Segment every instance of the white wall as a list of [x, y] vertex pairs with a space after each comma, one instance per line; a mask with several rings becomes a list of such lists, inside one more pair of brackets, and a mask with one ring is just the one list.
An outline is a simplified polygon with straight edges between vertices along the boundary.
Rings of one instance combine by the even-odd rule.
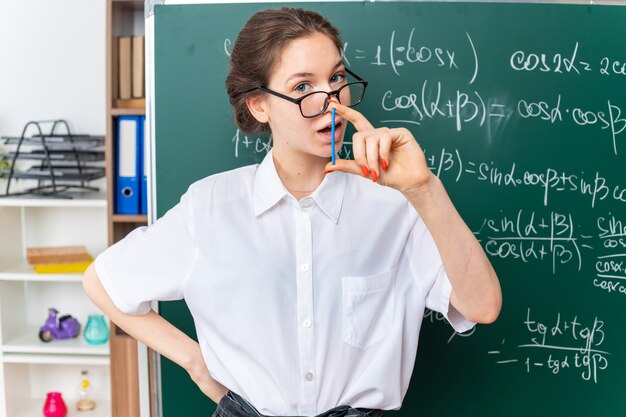
[[[25, 124], [31, 120], [45, 120], [63, 118], [67, 120], [73, 132], [104, 135], [106, 127], [105, 100], [105, 29], [106, 7], [105, 0], [0, 0], [0, 136], [19, 136]], [[4, 141], [0, 141], [0, 149], [7, 150]]]
[[24, 124], [33, 119], [66, 118], [77, 133], [105, 134], [105, 0], [0, 0], [0, 135], [19, 135]]

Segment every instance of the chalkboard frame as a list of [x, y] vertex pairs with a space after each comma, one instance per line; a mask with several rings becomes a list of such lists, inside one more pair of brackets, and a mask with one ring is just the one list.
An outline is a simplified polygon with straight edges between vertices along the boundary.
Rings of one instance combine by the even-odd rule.
[[[225, 3], [220, 1], [194, 0], [189, 1], [181, 0], [164, 1], [160, 0], [146, 0], [146, 20], [145, 24], [146, 36], [146, 122], [148, 129], [145, 135], [149, 156], [150, 164], [148, 178], [148, 224], [156, 222], [158, 211], [156, 193], [156, 157], [153, 151], [156, 145], [155, 124], [155, 81], [154, 54], [155, 26], [153, 9], [155, 5], [171, 6], [195, 4], [220, 4]], [[153, 352], [152, 358], [148, 356], [148, 348], [139, 343], [140, 402], [140, 416], [149, 417], [151, 407], [155, 416], [162, 416], [160, 362], [159, 355]], [[626, 5], [626, 0], [613, 1], [609, 0], [594, 1], [570, 0], [572, 1], [556, 0], [545, 2], [540, 0], [519, 2], [515, 1], [496, 1], [492, 0], [478, 1], [467, 1], [452, 1], [456, 3], [542, 3], [563, 4]], [[254, 0], [250, 1], [234, 0], [229, 3], [266, 3], [270, 5], [278, 4], [275, 2]], [[364, 3], [371, 3], [375, 0], [343, 0], [343, 2]], [[295, 0], [288, 3], [305, 3], [320, 2], [315, 0]], [[155, 311], [159, 312], [159, 303], [155, 302], [151, 305]], [[412, 0], [407, 1], [397, 0], [395, 2], [421, 2]], [[151, 383], [153, 387], [152, 393], [148, 390]], [[152, 369], [151, 373], [147, 365], [149, 361]], [[394, 2], [387, 0], [379, 0], [379, 2]]]

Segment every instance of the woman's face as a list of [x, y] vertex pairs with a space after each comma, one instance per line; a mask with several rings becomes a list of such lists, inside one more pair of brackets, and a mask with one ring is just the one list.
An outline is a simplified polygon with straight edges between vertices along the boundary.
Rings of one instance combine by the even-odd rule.
[[[315, 91], [333, 91], [347, 83], [345, 70], [340, 53], [331, 39], [324, 34], [316, 33], [311, 36], [294, 40], [285, 47], [276, 68], [270, 77], [268, 88], [296, 99]], [[297, 152], [325, 158], [331, 157], [331, 136], [330, 132], [331, 116], [330, 109], [315, 118], [304, 118], [296, 104], [266, 93], [263, 98], [272, 134], [274, 147], [282, 147], [282, 151]], [[341, 117], [336, 116], [335, 124], [336, 128], [335, 136], [336, 150], [340, 150], [346, 126]], [[345, 95], [342, 91], [342, 101], [345, 105]]]

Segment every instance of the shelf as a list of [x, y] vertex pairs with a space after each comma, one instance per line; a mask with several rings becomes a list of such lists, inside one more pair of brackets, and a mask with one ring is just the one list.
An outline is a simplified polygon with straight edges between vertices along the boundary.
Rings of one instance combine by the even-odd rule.
[[67, 365], [90, 366], [110, 366], [110, 360], [108, 356], [86, 355], [42, 354], [30, 354], [8, 353], [2, 356], [2, 362], [6, 364], [47, 365]]
[[[65, 183], [59, 184], [64, 181], [80, 181], [81, 183], [93, 181], [105, 177], [105, 167], [95, 167], [91, 166], [83, 167], [78, 167], [74, 165], [66, 165], [55, 165], [48, 167], [33, 166], [23, 171], [14, 171], [12, 175], [16, 179], [34, 179], [42, 181], [52, 181], [53, 179], [59, 182], [56, 187], [73, 186]], [[0, 170], [0, 174], [10, 176], [10, 170]]]
[[143, 12], [145, 0], [111, 0], [112, 5], [116, 8], [121, 8], [125, 10], [139, 12]]
[[[67, 417], [111, 417], [112, 413], [111, 406], [111, 402], [106, 400], [100, 400], [96, 399], [96, 406], [94, 410], [88, 411], [77, 411], [75, 405], [76, 400], [70, 397], [71, 398], [63, 398], [68, 410]], [[42, 399], [32, 399], [23, 404], [18, 410], [17, 414], [10, 417], [41, 417], [45, 399], [41, 398]]]
[[28, 264], [26, 260], [21, 260], [13, 263], [7, 268], [0, 271], [0, 281], [23, 281], [46, 282], [76, 282], [81, 283], [83, 279], [83, 273], [55, 274], [43, 274], [35, 273], [31, 265]]
[[16, 197], [6, 197], [0, 198], [0, 207], [66, 207], [70, 208], [93, 207], [107, 207], [107, 201], [106, 194], [102, 192], [98, 193], [78, 193], [72, 194], [74, 198], [70, 199], [51, 198], [43, 198], [37, 195], [27, 195]]
[[20, 158], [25, 160], [46, 161], [46, 163], [49, 158], [51, 162], [66, 161], [92, 162], [105, 161], [105, 155], [103, 151], [85, 150], [60, 150], [50, 149], [47, 153], [43, 150], [38, 149], [27, 152], [9, 152], [4, 155], [9, 159], [13, 159], [16, 155]]
[[5, 144], [14, 145], [19, 145], [20, 143], [24, 146], [35, 146], [40, 147], [45, 145], [49, 150], [61, 149], [71, 151], [78, 149], [92, 149], [104, 146], [105, 136], [99, 136], [80, 134], [73, 134], [71, 135], [38, 135], [26, 137], [13, 137], [5, 136], [1, 138]]
[[39, 340], [38, 336], [39, 328], [35, 326], [30, 326], [18, 336], [5, 341], [1, 348], [5, 355], [12, 354], [40, 354], [48, 356], [65, 355], [73, 355], [90, 357], [93, 356], [101, 356], [105, 357], [109, 355], [109, 347], [108, 343], [100, 345], [91, 345], [83, 338], [82, 333], [85, 323], [82, 323], [81, 333], [78, 337], [69, 339], [56, 340], [46, 343]]
[[115, 214], [111, 217], [113, 222], [124, 223], [147, 223], [147, 215], [125, 215]]
[[140, 115], [138, 116], [145, 115], [145, 108], [112, 108], [111, 111], [111, 115], [115, 116]]

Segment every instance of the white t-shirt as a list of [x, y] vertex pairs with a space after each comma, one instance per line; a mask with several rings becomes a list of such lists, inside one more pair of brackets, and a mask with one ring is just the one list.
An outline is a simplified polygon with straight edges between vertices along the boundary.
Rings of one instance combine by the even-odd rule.
[[94, 265], [103, 285], [117, 307], [128, 314], [146, 314], [150, 309], [150, 301], [185, 299], [195, 322], [199, 343], [209, 371], [216, 380], [254, 405], [264, 415], [315, 415], [342, 404], [375, 409], [399, 409], [411, 378], [425, 306], [445, 315], [457, 332], [467, 331], [475, 324], [463, 318], [449, 303], [451, 287], [432, 237], [416, 211], [401, 193], [358, 176], [337, 172], [329, 173], [316, 191], [299, 202], [289, 194], [278, 177], [270, 150], [263, 162], [210, 176], [193, 183], [178, 204], [152, 225], [138, 228], [97, 257]]

